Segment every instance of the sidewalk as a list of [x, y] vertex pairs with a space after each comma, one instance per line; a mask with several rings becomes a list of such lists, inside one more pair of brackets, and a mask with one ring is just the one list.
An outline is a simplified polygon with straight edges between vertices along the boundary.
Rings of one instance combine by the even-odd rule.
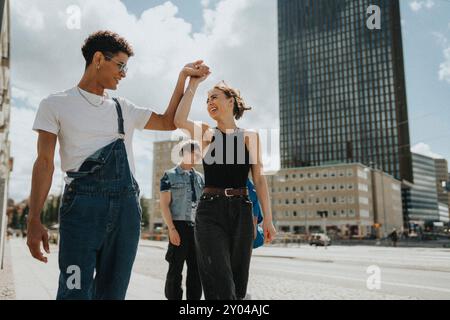
[[10, 249], [8, 245], [5, 246], [4, 266], [3, 270], [0, 270], [0, 300], [15, 300], [16, 298], [15, 294], [13, 278], [13, 274], [11, 262]]
[[[11, 254], [11, 259], [13, 279], [15, 291], [15, 296], [10, 299], [25, 300], [54, 300], [56, 296], [57, 291], [59, 271], [58, 266], [58, 250], [56, 246], [51, 246], [51, 253], [48, 257], [48, 264], [44, 264], [33, 259], [30, 254], [26, 245], [25, 240], [19, 239], [12, 239], [7, 242], [6, 246]], [[131, 279], [126, 299], [129, 300], [158, 300], [165, 299], [164, 294], [164, 281], [135, 273], [133, 273]], [[1, 281], [0, 288], [3, 288]]]

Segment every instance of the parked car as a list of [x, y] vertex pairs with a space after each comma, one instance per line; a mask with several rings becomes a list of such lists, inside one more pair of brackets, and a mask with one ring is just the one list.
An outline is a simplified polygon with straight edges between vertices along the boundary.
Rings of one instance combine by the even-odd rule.
[[331, 239], [325, 234], [321, 233], [317, 233], [311, 235], [309, 243], [310, 245], [323, 246], [327, 246], [331, 245]]

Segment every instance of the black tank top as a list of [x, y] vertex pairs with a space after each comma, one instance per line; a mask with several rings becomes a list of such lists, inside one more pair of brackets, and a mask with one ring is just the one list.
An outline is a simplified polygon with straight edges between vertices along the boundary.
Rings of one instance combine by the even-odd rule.
[[245, 188], [250, 170], [250, 159], [248, 150], [245, 144], [244, 130], [238, 128], [233, 134], [225, 134], [216, 128], [207, 152], [203, 159], [203, 163], [205, 178], [205, 187], [224, 188]]

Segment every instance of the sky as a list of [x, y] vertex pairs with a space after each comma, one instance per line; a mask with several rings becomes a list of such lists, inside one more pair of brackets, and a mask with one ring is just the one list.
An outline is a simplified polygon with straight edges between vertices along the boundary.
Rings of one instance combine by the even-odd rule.
[[[130, 59], [129, 74], [115, 95], [123, 96], [140, 106], [151, 108], [158, 112], [165, 110], [180, 70], [185, 63], [202, 58], [211, 67], [212, 75], [201, 87], [194, 101], [191, 118], [212, 124], [205, 111], [206, 92], [221, 79], [240, 89], [243, 97], [253, 110], [237, 124], [242, 127], [270, 131], [275, 138], [279, 127], [278, 98], [277, 23], [276, 0], [99, 0], [95, 1], [83, 0], [13, 0], [11, 4], [12, 37], [11, 50], [12, 109], [10, 138], [14, 165], [10, 185], [10, 197], [17, 201], [26, 198], [30, 192], [32, 166], [35, 159], [37, 134], [31, 130], [39, 102], [49, 94], [65, 90], [77, 84], [82, 75], [84, 64], [80, 51], [81, 44], [90, 33], [99, 29], [110, 29], [121, 34], [133, 44], [136, 56]], [[402, 23], [411, 142], [415, 152], [450, 159], [450, 48], [450, 0], [401, 0]], [[152, 142], [172, 138], [175, 133], [138, 132], [135, 137], [136, 176], [144, 196], [151, 197], [152, 155]], [[274, 170], [279, 164], [277, 139], [263, 138], [268, 146], [265, 151], [266, 167]], [[56, 168], [51, 193], [61, 193], [63, 183], [58, 155], [55, 159]]]

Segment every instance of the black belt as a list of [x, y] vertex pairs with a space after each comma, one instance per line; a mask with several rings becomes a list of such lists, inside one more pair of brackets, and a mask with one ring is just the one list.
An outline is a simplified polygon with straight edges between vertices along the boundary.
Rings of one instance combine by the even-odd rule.
[[206, 187], [203, 191], [204, 194], [218, 195], [223, 196], [229, 197], [238, 196], [248, 196], [249, 194], [248, 188], [237, 188], [239, 189], [227, 188], [225, 189], [219, 188]]

